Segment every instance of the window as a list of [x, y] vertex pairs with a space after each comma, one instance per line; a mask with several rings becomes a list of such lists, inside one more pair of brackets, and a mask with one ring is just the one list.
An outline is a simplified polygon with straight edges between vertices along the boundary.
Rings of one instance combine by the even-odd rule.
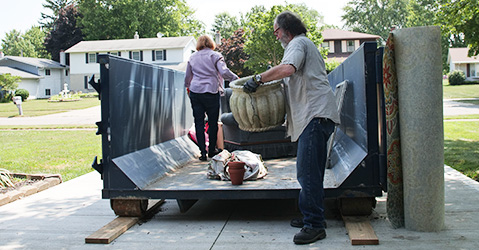
[[69, 70], [67, 70], [69, 69], [65, 70], [65, 76], [68, 76], [69, 74]]
[[166, 50], [152, 50], [152, 61], [165, 61], [166, 59]]
[[88, 53], [88, 62], [86, 63], [96, 63], [97, 61], [97, 57], [96, 59], [97, 54], [95, 53]]
[[129, 58], [134, 60], [143, 61], [143, 51], [129, 51]]
[[140, 52], [138, 51], [133, 51], [132, 54], [131, 59], [140, 61]]
[[327, 42], [323, 42], [321, 45], [322, 48], [329, 48], [329, 41], [325, 41]]
[[163, 50], [157, 50], [159, 51], [155, 51], [155, 60], [163, 60]]
[[354, 41], [350, 40], [351, 41], [347, 41], [347, 52], [354, 52], [355, 50]]
[[45, 69], [45, 76], [47, 76], [51, 75], [51, 73], [50, 69]]
[[51, 94], [51, 90], [49, 89], [45, 89], [45, 94], [46, 96], [50, 96]]
[[118, 52], [110, 52], [110, 55], [118, 56]]

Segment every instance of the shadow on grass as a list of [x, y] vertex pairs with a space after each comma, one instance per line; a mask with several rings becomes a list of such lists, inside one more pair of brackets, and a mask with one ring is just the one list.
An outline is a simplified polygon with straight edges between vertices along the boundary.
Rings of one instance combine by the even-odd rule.
[[444, 140], [444, 156], [445, 164], [457, 170], [471, 178], [479, 182], [479, 141], [452, 140]]

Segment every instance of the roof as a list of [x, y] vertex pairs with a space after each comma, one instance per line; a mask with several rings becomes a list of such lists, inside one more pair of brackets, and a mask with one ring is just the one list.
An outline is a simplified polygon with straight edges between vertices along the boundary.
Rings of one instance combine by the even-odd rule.
[[0, 59], [1, 60], [10, 60], [34, 66], [40, 68], [63, 68], [68, 67], [50, 59], [36, 58], [26, 57], [14, 56], [6, 56]]
[[365, 39], [377, 39], [381, 38], [380, 36], [363, 33], [348, 31], [336, 29], [326, 29], [322, 32], [323, 38], [323, 40], [344, 40]]
[[449, 48], [448, 62], [459, 63], [479, 63], [479, 56], [468, 57], [468, 48]]
[[18, 76], [22, 78], [23, 79], [39, 79], [42, 77], [25, 71], [6, 66], [0, 66], [0, 74], [10, 74], [13, 76]]
[[130, 39], [110, 40], [82, 41], [71, 47], [64, 52], [68, 53], [93, 52], [123, 51], [134, 50], [163, 49], [182, 48], [186, 47], [188, 43], [197, 41], [191, 36], [186, 36], [182, 37], [173, 37], [151, 38]]

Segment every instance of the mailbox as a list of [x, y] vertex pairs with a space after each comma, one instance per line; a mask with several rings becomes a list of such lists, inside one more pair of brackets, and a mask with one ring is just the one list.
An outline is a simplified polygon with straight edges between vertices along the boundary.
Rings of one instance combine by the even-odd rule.
[[22, 102], [22, 97], [20, 96], [15, 96], [12, 98], [14, 103], [17, 107], [19, 111], [19, 115], [23, 115], [22, 104], [21, 106]]
[[22, 97], [20, 96], [17, 96], [13, 97], [13, 100], [14, 104], [19, 105], [22, 103]]

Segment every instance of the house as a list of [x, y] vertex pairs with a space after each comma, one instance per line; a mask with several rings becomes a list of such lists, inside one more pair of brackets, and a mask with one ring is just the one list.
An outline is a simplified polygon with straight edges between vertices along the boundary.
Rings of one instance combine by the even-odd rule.
[[327, 62], [329, 60], [335, 60], [339, 62], [342, 62], [351, 54], [363, 43], [367, 41], [376, 41], [381, 38], [380, 36], [362, 33], [342, 30], [336, 29], [325, 29], [322, 33], [323, 38], [323, 42], [321, 45], [322, 48], [328, 48]]
[[29, 92], [29, 99], [48, 98], [59, 93], [63, 88], [64, 84], [69, 84], [69, 67], [48, 59], [13, 56], [4, 56], [0, 58], [0, 74], [9, 73], [14, 76], [19, 76], [21, 79], [18, 88], [25, 89]]
[[447, 62], [450, 68], [450, 72], [456, 70], [460, 70], [464, 72], [467, 81], [479, 81], [479, 56], [475, 56], [471, 57], [468, 56], [468, 48], [449, 48]]
[[94, 89], [88, 84], [88, 80], [93, 74], [98, 80], [100, 68], [97, 59], [98, 54], [108, 54], [139, 61], [177, 69], [182, 68], [186, 68], [186, 63], [191, 55], [196, 49], [196, 42], [195, 38], [191, 36], [179, 37], [163, 37], [159, 36], [156, 38], [139, 38], [137, 33], [134, 39], [108, 40], [88, 41], [82, 41], [71, 47], [65, 51], [65, 63], [70, 66], [70, 89], [76, 91], [88, 92]]

